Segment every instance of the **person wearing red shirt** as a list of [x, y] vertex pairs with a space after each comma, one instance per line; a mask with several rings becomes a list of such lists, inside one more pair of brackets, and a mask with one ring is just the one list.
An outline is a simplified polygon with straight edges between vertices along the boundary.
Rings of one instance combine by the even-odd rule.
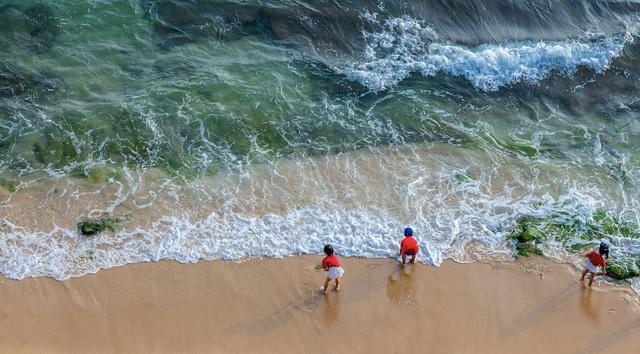
[[323, 289], [322, 290], [325, 295], [327, 293], [327, 289], [331, 280], [334, 280], [336, 285], [336, 291], [340, 291], [340, 280], [344, 272], [344, 271], [340, 265], [340, 261], [335, 254], [333, 247], [328, 244], [324, 246], [324, 250], [326, 257], [322, 261], [322, 266], [323, 270], [328, 272]]
[[401, 266], [405, 268], [406, 262], [406, 256], [412, 256], [410, 263], [414, 264], [419, 248], [417, 241], [413, 236], [413, 231], [410, 227], [404, 228], [404, 234], [405, 238], [401, 241], [400, 246], [400, 254], [402, 258], [402, 262]]
[[585, 258], [584, 263], [586, 269], [582, 273], [580, 280], [583, 281], [587, 273], [590, 273], [591, 277], [590, 279], [589, 286], [591, 286], [598, 271], [598, 265], [603, 269], [603, 275], [606, 275], [606, 258], [608, 258], [609, 251], [609, 247], [606, 243], [602, 242], [599, 247], [599, 251], [592, 251], [585, 254]]

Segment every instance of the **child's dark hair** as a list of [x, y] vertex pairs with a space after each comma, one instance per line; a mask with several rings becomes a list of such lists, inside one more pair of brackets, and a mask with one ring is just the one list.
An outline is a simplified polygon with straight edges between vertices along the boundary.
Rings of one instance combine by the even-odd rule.
[[609, 253], [609, 246], [607, 243], [603, 242], [601, 242], [599, 248], [599, 253], [606, 259], [608, 259]]
[[328, 244], [324, 246], [324, 251], [327, 256], [330, 256], [334, 254], [334, 250], [332, 246], [329, 244]]

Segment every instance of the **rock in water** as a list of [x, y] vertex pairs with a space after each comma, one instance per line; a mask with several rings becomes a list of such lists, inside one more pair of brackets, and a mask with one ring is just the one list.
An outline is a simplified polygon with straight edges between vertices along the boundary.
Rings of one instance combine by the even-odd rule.
[[55, 15], [51, 7], [45, 4], [37, 3], [25, 9], [24, 12], [26, 19], [30, 29], [30, 34], [36, 41], [35, 45], [37, 50], [47, 50], [51, 48], [59, 32], [59, 20]]
[[632, 258], [621, 258], [617, 259], [612, 259], [607, 262], [606, 270], [608, 275], [614, 278], [619, 279], [625, 279], [633, 277], [640, 275], [640, 268], [637, 263], [640, 261]]
[[0, 97], [11, 97], [20, 95], [26, 91], [30, 85], [28, 81], [21, 77], [17, 75], [7, 71], [0, 71]]
[[11, 69], [8, 70], [0, 65], [0, 97], [13, 97], [23, 95], [23, 94], [34, 93], [38, 94], [54, 90], [62, 85], [61, 80], [53, 77], [47, 77], [38, 73], [35, 73], [27, 76], [17, 73]]

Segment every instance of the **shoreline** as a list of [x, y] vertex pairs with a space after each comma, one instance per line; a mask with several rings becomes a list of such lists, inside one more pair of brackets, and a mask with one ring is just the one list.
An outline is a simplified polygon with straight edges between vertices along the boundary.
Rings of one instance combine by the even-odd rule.
[[379, 352], [390, 353], [429, 347], [431, 352], [505, 352], [601, 352], [633, 353], [640, 345], [640, 325], [639, 297], [628, 287], [609, 286], [598, 280], [591, 289], [580, 284], [577, 271], [570, 265], [555, 263], [543, 258], [520, 259], [513, 262], [461, 264], [446, 260], [439, 268], [421, 264], [413, 265], [402, 271], [393, 259], [342, 258], [345, 274], [341, 291], [322, 295], [319, 290], [325, 275], [315, 268], [322, 257], [306, 255], [274, 259], [251, 259], [243, 261], [203, 261], [193, 264], [181, 264], [171, 261], [131, 264], [64, 281], [51, 278], [5, 279], [0, 280], [0, 295], [5, 302], [0, 317], [0, 352], [225, 352]]
[[[17, 265], [4, 268], [11, 277], [50, 276], [63, 279], [93, 272], [100, 268], [126, 263], [170, 258], [186, 263], [200, 259], [241, 258], [256, 254], [271, 257], [317, 251], [327, 242], [341, 247], [342, 253], [370, 257], [391, 255], [396, 252], [399, 228], [409, 224], [431, 236], [420, 245], [429, 248], [434, 263], [447, 258], [464, 262], [511, 255], [505, 231], [518, 225], [519, 218], [530, 214], [532, 205], [550, 215], [559, 211], [584, 219], [593, 216], [593, 203], [577, 203], [584, 194], [574, 195], [571, 189], [553, 187], [565, 179], [585, 181], [595, 172], [589, 169], [542, 163], [535, 179], [531, 178], [529, 164], [509, 156], [493, 156], [485, 151], [471, 151], [463, 147], [418, 143], [371, 151], [356, 151], [334, 156], [297, 157], [277, 160], [273, 165], [253, 165], [243, 174], [201, 176], [191, 183], [180, 185], [172, 183], [168, 176], [158, 169], [133, 170], [125, 180], [91, 184], [88, 180], [38, 177], [12, 193], [0, 189], [0, 247], [16, 251], [3, 253], [3, 263]], [[610, 179], [598, 173], [597, 190], [585, 185], [582, 191], [593, 198], [605, 193], [613, 199], [601, 206], [605, 212], [621, 202]], [[117, 220], [115, 228], [86, 238], [77, 232], [77, 223], [103, 219]], [[482, 171], [483, 162], [495, 161], [501, 170]], [[237, 245], [258, 240], [254, 248], [246, 249]], [[567, 198], [574, 201], [560, 208], [556, 202]], [[308, 239], [290, 238], [286, 234], [306, 234]], [[64, 257], [50, 257], [51, 253], [69, 255]], [[358, 252], [368, 243], [367, 252]], [[349, 242], [343, 242], [344, 235], [349, 235]], [[415, 168], [405, 170], [407, 163]]]

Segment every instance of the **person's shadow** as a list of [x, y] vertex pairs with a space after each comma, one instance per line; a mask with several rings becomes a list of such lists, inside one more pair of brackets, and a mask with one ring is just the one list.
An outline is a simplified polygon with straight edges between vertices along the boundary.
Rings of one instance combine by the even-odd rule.
[[336, 321], [339, 317], [340, 301], [340, 292], [334, 292], [323, 296], [323, 313], [324, 317], [327, 322], [332, 322]]
[[264, 317], [238, 323], [230, 326], [225, 329], [225, 333], [229, 335], [234, 334], [257, 335], [263, 335], [271, 332], [285, 325], [294, 317], [296, 313], [308, 311], [316, 311], [321, 304], [325, 301], [325, 317], [337, 318], [339, 298], [335, 298], [329, 306], [326, 303], [328, 295], [324, 295], [314, 286], [309, 285], [309, 288], [313, 287], [315, 290], [307, 292], [301, 296], [285, 305], [276, 309], [271, 313]]
[[570, 305], [570, 299], [575, 296], [578, 290], [575, 284], [569, 284], [563, 289], [545, 299], [541, 299], [536, 306], [527, 309], [513, 318], [503, 330], [503, 334], [506, 336], [514, 336], [528, 329], [529, 327], [538, 322], [546, 319], [559, 309]]
[[594, 301], [592, 297], [593, 292], [592, 288], [582, 284], [582, 290], [581, 294], [580, 301], [581, 308], [583, 312], [592, 322], [597, 323], [599, 322], [599, 317], [598, 308], [600, 307], [596, 302], [594, 305]]
[[415, 304], [416, 300], [416, 288], [415, 265], [411, 264], [404, 268], [402, 268], [394, 274], [389, 275], [387, 281], [387, 296], [392, 303], [397, 304]]
[[623, 341], [626, 336], [637, 334], [640, 327], [640, 319], [635, 319], [618, 327], [611, 332], [602, 334], [593, 339], [591, 343], [575, 352], [576, 354], [581, 353], [599, 353], [604, 351], [615, 342]]

